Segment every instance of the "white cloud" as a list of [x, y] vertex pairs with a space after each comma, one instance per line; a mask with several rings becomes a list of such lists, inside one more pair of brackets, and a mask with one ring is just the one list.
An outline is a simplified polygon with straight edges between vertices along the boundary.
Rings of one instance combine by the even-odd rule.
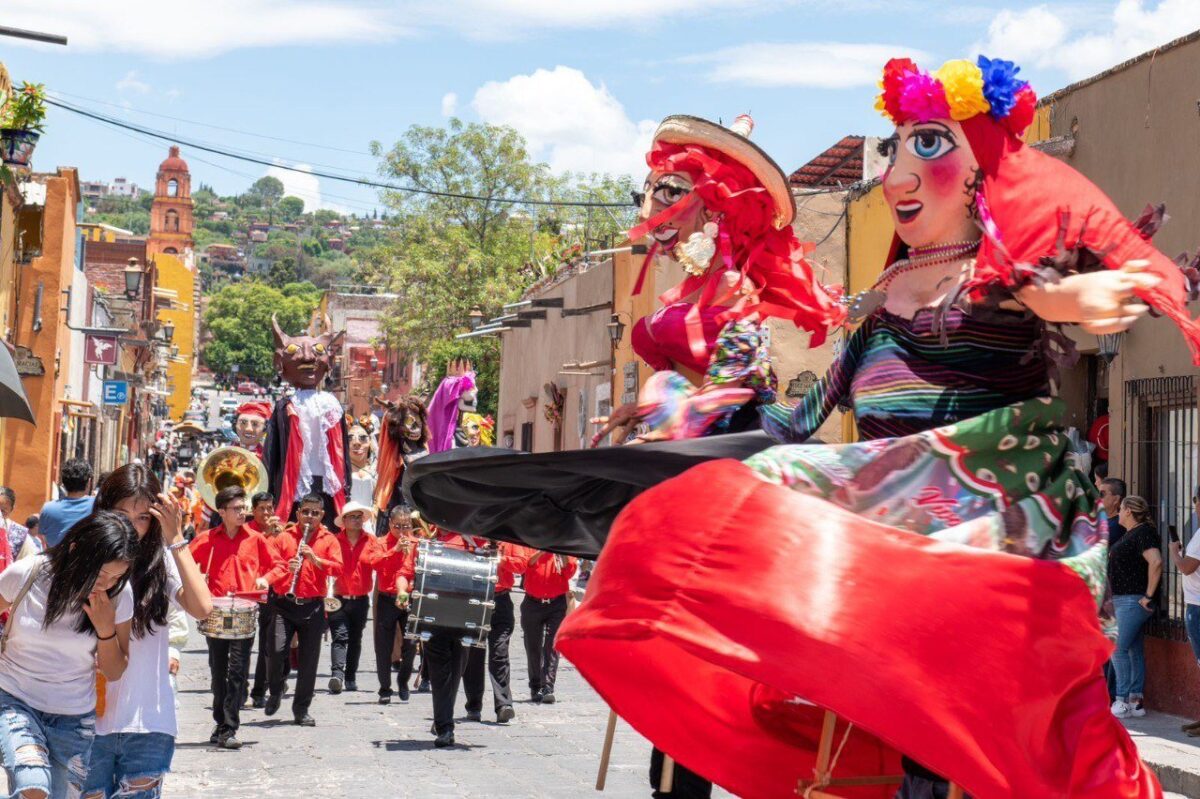
[[166, 59], [207, 57], [242, 48], [389, 40], [405, 33], [395, 13], [377, 3], [354, 3], [335, 0], [216, 0], [164, 3], [154, 0], [122, 0], [117, 14], [111, 4], [84, 0], [4, 0], [5, 25], [68, 35], [72, 50], [130, 52]]
[[1002, 11], [989, 23], [987, 40], [977, 46], [980, 52], [1061, 71], [1073, 80], [1087, 77], [1200, 28], [1200, 3], [1195, 0], [1161, 0], [1156, 4], [1142, 0], [1118, 0], [1108, 15], [1077, 15], [1046, 5], [1037, 6], [1020, 12]]
[[305, 210], [310, 212], [318, 208], [326, 208], [345, 213], [345, 209], [341, 206], [325, 200], [322, 196], [319, 178], [311, 174], [312, 166], [307, 164], [294, 164], [295, 168], [302, 171], [295, 171], [277, 166], [268, 167], [265, 175], [279, 179], [284, 184], [284, 196], [294, 196], [303, 200], [305, 204]]
[[457, 94], [453, 92], [449, 92], [442, 97], [441, 104], [441, 113], [443, 117], [451, 117], [456, 113], [458, 100]]
[[798, 42], [794, 43], [752, 43], [722, 49], [710, 54], [688, 58], [683, 61], [712, 64], [707, 77], [714, 82], [773, 87], [808, 87], [837, 89], [876, 84], [883, 66], [891, 57], [908, 56], [920, 62], [930, 58], [921, 51], [880, 44], [856, 44], [832, 42]]
[[426, 22], [441, 25], [478, 38], [504, 38], [523, 33], [538, 32], [554, 29], [609, 29], [633, 25], [641, 27], [654, 20], [681, 16], [700, 17], [715, 13], [772, 7], [768, 0], [656, 0], [652, 4], [642, 0], [607, 0], [602, 3], [583, 0], [463, 0], [450, 4], [426, 0], [409, 11]]
[[151, 89], [150, 85], [139, 79], [138, 74], [136, 70], [129, 70], [124, 77], [115, 84], [115, 88], [120, 92], [124, 92], [128, 91], [143, 94], [148, 93]]
[[472, 107], [483, 120], [492, 124], [512, 126], [524, 136], [534, 157], [546, 161], [554, 171], [604, 172], [641, 177], [645, 170], [645, 155], [655, 127], [654, 120], [631, 121], [622, 105], [602, 84], [594, 86], [580, 70], [557, 65], [553, 70], [539, 69], [529, 75], [517, 75], [505, 81], [485, 83], [474, 95]]

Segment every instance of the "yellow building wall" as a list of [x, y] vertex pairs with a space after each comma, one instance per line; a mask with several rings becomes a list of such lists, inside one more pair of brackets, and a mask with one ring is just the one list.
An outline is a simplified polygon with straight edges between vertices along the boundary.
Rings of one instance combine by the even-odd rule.
[[194, 308], [194, 297], [195, 282], [193, 272], [187, 268], [179, 257], [163, 253], [153, 255], [158, 275], [158, 287], [176, 292], [179, 310], [162, 310], [157, 313], [160, 322], [174, 324], [173, 344], [178, 347], [178, 362], [169, 362], [167, 369], [171, 392], [167, 400], [171, 418], [179, 422], [188, 408], [191, 396], [192, 366], [196, 342], [196, 332]]
[[847, 248], [848, 274], [848, 292], [852, 294], [870, 288], [884, 269], [894, 234], [894, 227], [889, 209], [884, 199], [881, 184], [876, 183], [865, 193], [849, 201], [847, 216], [848, 232]]

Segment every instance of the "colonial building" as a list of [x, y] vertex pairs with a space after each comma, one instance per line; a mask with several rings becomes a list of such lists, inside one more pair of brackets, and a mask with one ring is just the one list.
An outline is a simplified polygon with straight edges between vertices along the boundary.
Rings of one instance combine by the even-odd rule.
[[156, 176], [155, 193], [151, 209], [150, 234], [148, 241], [149, 256], [164, 253], [181, 256], [186, 263], [190, 261], [193, 247], [193, 202], [190, 191], [190, 173], [187, 163], [181, 158], [178, 146], [171, 146], [168, 157], [160, 165]]

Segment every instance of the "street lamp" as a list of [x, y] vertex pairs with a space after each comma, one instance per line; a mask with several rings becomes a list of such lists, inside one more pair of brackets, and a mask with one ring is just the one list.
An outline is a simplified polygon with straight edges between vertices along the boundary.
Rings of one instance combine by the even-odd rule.
[[615, 313], [611, 315], [610, 320], [606, 326], [609, 333], [610, 340], [614, 346], [618, 345], [623, 337], [624, 330], [626, 326], [620, 319], [619, 314]]
[[479, 306], [473, 306], [468, 315], [469, 326], [470, 330], [474, 331], [480, 327], [484, 318], [484, 314]]
[[1123, 338], [1125, 334], [1122, 331], [1117, 333], [1097, 335], [1098, 349], [1099, 354], [1106, 364], [1110, 365], [1119, 353]]
[[128, 261], [127, 267], [123, 270], [125, 291], [126, 298], [131, 301], [137, 298], [140, 292], [140, 287], [143, 276], [143, 271], [139, 265], [136, 257], [131, 257]]
[[168, 344], [172, 342], [175, 328], [174, 322], [169, 321], [165, 321], [162, 326], [163, 340]]

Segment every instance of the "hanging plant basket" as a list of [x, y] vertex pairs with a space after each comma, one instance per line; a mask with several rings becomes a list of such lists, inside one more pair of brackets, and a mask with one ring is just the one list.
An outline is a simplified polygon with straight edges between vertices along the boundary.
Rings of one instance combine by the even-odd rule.
[[0, 159], [6, 165], [18, 167], [29, 167], [35, 147], [40, 136], [39, 132], [17, 128], [5, 128], [0, 131]]

